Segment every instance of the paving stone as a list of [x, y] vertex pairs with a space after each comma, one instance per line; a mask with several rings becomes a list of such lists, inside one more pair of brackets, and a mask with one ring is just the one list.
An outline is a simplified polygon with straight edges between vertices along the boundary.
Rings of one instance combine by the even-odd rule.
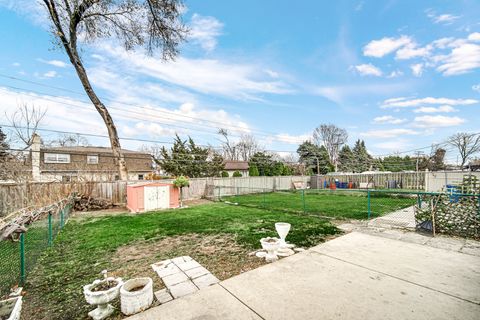
[[204, 288], [217, 283], [219, 282], [219, 279], [218, 279], [210, 273], [207, 274], [192, 280], [195, 285], [200, 289]]
[[398, 240], [404, 235], [404, 232], [397, 230], [391, 230], [387, 229], [379, 233], [378, 231], [378, 234], [379, 236], [391, 239]]
[[197, 262], [195, 260], [191, 260], [191, 261], [181, 263], [176, 265], [183, 271], [185, 271], [199, 267], [201, 267], [201, 265]]
[[175, 263], [177, 265], [184, 263], [186, 261], [182, 258], [184, 257], [177, 257], [172, 259], [171, 259], [173, 263]]
[[167, 264], [159, 265], [156, 264], [152, 265], [153, 270], [157, 273], [159, 277], [163, 278], [174, 274], [180, 273], [181, 271], [175, 264], [171, 263]]
[[456, 239], [452, 238], [438, 237], [434, 237], [429, 240], [426, 244], [427, 245], [437, 248], [454, 251], [458, 251], [464, 246], [465, 242], [465, 240]]
[[182, 256], [182, 257], [184, 260], [184, 262], [192, 261], [194, 259], [189, 256]]
[[169, 289], [171, 294], [175, 299], [195, 292], [199, 289], [189, 280], [182, 282], [170, 287]]
[[173, 298], [169, 292], [168, 293], [167, 289], [162, 289], [155, 292], [154, 293], [154, 294], [157, 300], [160, 304], [163, 304], [172, 300], [173, 300]]
[[427, 236], [422, 235], [412, 232], [407, 232], [403, 234], [403, 236], [399, 239], [402, 241], [403, 241], [420, 244], [424, 244], [430, 240], [432, 238]]
[[201, 266], [199, 267], [188, 270], [185, 271], [186, 275], [192, 279], [197, 278], [206, 274], [210, 273], [207, 269]]
[[177, 273], [164, 277], [162, 277], [162, 279], [166, 286], [170, 289], [170, 287], [180, 283], [188, 280], [188, 278], [184, 273], [180, 271], [181, 272]]

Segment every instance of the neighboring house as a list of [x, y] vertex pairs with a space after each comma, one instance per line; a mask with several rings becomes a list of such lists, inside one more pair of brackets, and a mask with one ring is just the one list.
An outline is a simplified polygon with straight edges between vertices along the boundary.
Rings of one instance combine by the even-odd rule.
[[243, 178], [244, 177], [248, 177], [249, 175], [249, 165], [247, 161], [228, 161], [228, 160], [224, 162], [224, 170], [228, 173], [230, 177], [232, 177], [234, 172], [237, 171], [241, 173]]
[[471, 161], [470, 162], [468, 166], [471, 169], [469, 170], [476, 171], [480, 171], [480, 159], [476, 159]]
[[[33, 181], [61, 181], [65, 182], [76, 181], [113, 181], [119, 179], [117, 166], [111, 148], [103, 147], [82, 146], [66, 147], [42, 147], [40, 137], [36, 134], [31, 147], [31, 153], [29, 161], [31, 164]], [[122, 149], [127, 165], [129, 180], [143, 180], [147, 174], [152, 173], [152, 158], [150, 154], [146, 153]]]

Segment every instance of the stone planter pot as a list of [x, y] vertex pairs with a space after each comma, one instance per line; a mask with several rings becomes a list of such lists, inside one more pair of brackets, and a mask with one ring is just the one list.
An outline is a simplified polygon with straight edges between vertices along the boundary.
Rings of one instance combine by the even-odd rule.
[[276, 222], [275, 225], [276, 230], [280, 238], [280, 247], [284, 248], [287, 247], [287, 244], [285, 239], [289, 232], [291, 227], [291, 224], [282, 222]]
[[153, 301], [153, 283], [152, 279], [148, 277], [138, 278], [127, 280], [123, 285], [120, 290], [121, 310], [123, 314], [128, 315], [132, 315], [145, 310], [149, 308]]
[[13, 320], [20, 320], [21, 311], [22, 305], [22, 296], [18, 296], [0, 301], [0, 319]]
[[267, 253], [265, 257], [266, 261], [268, 262], [272, 262], [278, 260], [276, 253], [280, 245], [280, 241], [278, 238], [272, 237], [266, 237], [268, 238], [263, 238], [260, 240], [262, 247]]
[[[122, 278], [115, 278], [111, 277], [103, 280], [95, 280], [92, 284], [86, 285], [83, 288], [84, 295], [87, 302], [92, 305], [97, 305], [97, 308], [87, 314], [95, 320], [102, 320], [106, 318], [113, 313], [114, 307], [109, 303], [118, 297], [120, 288], [123, 284]], [[106, 282], [107, 281], [116, 281], [117, 285], [116, 286], [104, 291], [91, 291], [97, 284]]]

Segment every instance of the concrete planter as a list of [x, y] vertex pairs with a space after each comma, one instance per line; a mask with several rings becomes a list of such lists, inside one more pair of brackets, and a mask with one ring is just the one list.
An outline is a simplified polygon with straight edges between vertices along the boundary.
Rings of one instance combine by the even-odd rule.
[[[122, 278], [115, 278], [111, 277], [103, 280], [95, 280], [92, 284], [86, 285], [83, 288], [85, 298], [87, 302], [92, 305], [97, 305], [97, 308], [87, 314], [95, 320], [102, 320], [106, 318], [113, 313], [114, 309], [110, 302], [117, 298], [119, 294], [120, 288], [123, 284]], [[97, 284], [106, 282], [107, 281], [116, 281], [117, 285], [114, 287], [104, 291], [91, 291]]]
[[145, 310], [149, 308], [153, 301], [153, 283], [152, 279], [148, 277], [142, 278], [137, 278], [126, 281], [123, 285], [120, 290], [121, 310], [123, 314], [128, 315], [132, 315]]
[[279, 259], [278, 258], [276, 254], [276, 252], [280, 245], [280, 241], [278, 238], [274, 237], [266, 237], [268, 238], [263, 238], [260, 240], [262, 247], [267, 253], [265, 257], [266, 261], [269, 262], [273, 262]]
[[0, 301], [0, 319], [13, 320], [20, 320], [21, 311], [22, 305], [22, 296], [17, 296], [19, 297], [15, 297], [3, 300]]

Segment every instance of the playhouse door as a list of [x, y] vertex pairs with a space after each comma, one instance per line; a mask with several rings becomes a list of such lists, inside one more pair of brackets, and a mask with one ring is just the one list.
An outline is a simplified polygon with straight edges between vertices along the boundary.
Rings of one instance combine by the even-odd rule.
[[169, 192], [169, 187], [167, 186], [159, 186], [161, 187], [157, 187], [158, 192], [157, 203], [157, 208], [161, 208], [164, 209], [169, 208], [170, 201], [169, 200], [170, 197]]

